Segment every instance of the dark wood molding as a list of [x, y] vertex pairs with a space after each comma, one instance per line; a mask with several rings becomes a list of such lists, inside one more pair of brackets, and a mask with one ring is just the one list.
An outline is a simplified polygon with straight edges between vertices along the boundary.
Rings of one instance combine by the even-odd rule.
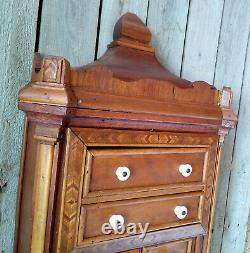
[[222, 122], [221, 126], [219, 130], [220, 140], [220, 142], [221, 146], [224, 142], [225, 137], [228, 133], [230, 129], [235, 128], [237, 122], [237, 118], [236, 114], [232, 111], [232, 103], [233, 95], [232, 91], [230, 87], [224, 87], [221, 92], [220, 98], [220, 102], [219, 102], [222, 112]]

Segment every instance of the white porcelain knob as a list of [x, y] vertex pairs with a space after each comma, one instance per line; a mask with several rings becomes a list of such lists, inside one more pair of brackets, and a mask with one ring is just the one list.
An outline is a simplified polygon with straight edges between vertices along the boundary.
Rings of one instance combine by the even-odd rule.
[[187, 177], [191, 175], [192, 171], [192, 166], [189, 164], [183, 164], [179, 166], [179, 172], [185, 177]]
[[187, 207], [183, 206], [176, 206], [174, 210], [175, 215], [180, 219], [183, 219], [187, 216], [188, 212]]
[[112, 215], [109, 220], [109, 222], [111, 226], [115, 231], [119, 230], [124, 223], [125, 221], [123, 216], [121, 215]]
[[130, 176], [130, 169], [127, 167], [118, 167], [116, 171], [117, 178], [121, 181], [126, 181]]

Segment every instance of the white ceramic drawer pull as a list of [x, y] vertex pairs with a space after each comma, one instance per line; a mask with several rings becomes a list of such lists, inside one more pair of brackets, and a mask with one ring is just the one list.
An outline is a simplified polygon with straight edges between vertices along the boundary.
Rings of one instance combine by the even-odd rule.
[[123, 216], [121, 215], [112, 215], [109, 220], [109, 222], [111, 226], [115, 231], [119, 230], [124, 223], [124, 221], [125, 221]]
[[176, 206], [174, 210], [174, 212], [179, 219], [183, 219], [187, 216], [188, 212], [187, 207], [183, 206]]
[[192, 171], [192, 166], [189, 164], [183, 164], [179, 166], [179, 172], [185, 177], [187, 177], [191, 175]]
[[121, 181], [126, 181], [130, 176], [130, 169], [127, 167], [118, 167], [116, 171], [117, 178]]

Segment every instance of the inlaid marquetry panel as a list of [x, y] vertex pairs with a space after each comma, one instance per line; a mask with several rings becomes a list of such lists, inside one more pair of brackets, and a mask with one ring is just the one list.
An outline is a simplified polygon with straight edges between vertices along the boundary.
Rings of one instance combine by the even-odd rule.
[[78, 128], [72, 128], [72, 131], [77, 134], [84, 143], [89, 146], [110, 146], [135, 145], [142, 146], [146, 145], [175, 146], [206, 146], [210, 145], [218, 140], [218, 136], [211, 134], [200, 134], [184, 133], [158, 132], [132, 131], [117, 130], [103, 129], [96, 129], [86, 128], [82, 129]]
[[71, 130], [67, 130], [66, 147], [64, 155], [64, 160], [63, 173], [64, 177], [61, 188], [61, 202], [60, 206], [61, 210], [57, 218], [59, 224], [57, 230], [58, 228], [58, 243], [56, 247], [56, 252], [60, 253], [63, 252], [69, 252], [73, 249], [76, 242], [78, 227], [78, 220], [80, 209], [80, 201], [82, 189], [82, 181], [84, 170], [85, 148], [83, 144], [79, 139], [79, 138], [72, 133]]

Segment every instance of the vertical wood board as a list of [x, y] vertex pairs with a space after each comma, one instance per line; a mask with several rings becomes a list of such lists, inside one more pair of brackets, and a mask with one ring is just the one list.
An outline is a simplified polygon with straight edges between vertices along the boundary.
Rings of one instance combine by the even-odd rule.
[[149, 3], [148, 13], [147, 24], [152, 33], [152, 44], [156, 49], [156, 55], [160, 62], [171, 71], [174, 75], [180, 76], [181, 66], [182, 62], [183, 50], [186, 28], [187, 18], [189, 6], [189, 0], [175, 0], [177, 1], [168, 0], [164, 1], [160, 0], [150, 0]]
[[[246, 50], [248, 38], [248, 32], [250, 20], [250, 1], [243, 1], [239, 2], [232, 0], [227, 0], [225, 3], [221, 28], [217, 59], [214, 79], [214, 83], [217, 88], [221, 89], [225, 84], [232, 88], [234, 94], [233, 103], [233, 109], [236, 113], [238, 112], [241, 90]], [[233, 160], [232, 155], [234, 146], [235, 130], [231, 130], [229, 135], [226, 139], [223, 151], [219, 181], [218, 195], [216, 207], [213, 231], [211, 252], [220, 252], [225, 219], [225, 214], [228, 190], [228, 186], [231, 172], [233, 168]]]
[[185, 44], [182, 68], [182, 77], [192, 81], [202, 80], [212, 84], [213, 82], [214, 71], [216, 59], [221, 20], [223, 8], [224, 0], [192, 0], [190, 4]]
[[99, 16], [99, 10], [100, 0], [72, 0], [68, 1], [58, 0], [43, 0], [41, 23], [39, 43], [39, 52], [46, 55], [51, 55], [62, 56], [69, 60], [72, 66], [79, 66], [84, 65], [94, 60], [95, 53], [97, 29]]
[[231, 172], [227, 204], [224, 230], [223, 235], [222, 248], [221, 253], [236, 252], [244, 252], [244, 250], [246, 235], [248, 222], [250, 203], [250, 189], [249, 185], [250, 179], [250, 171], [249, 167], [250, 161], [249, 151], [248, 147], [250, 142], [250, 134], [246, 134], [249, 132], [250, 112], [250, 101], [249, 97], [250, 91], [250, 47], [248, 46], [247, 60], [245, 66], [245, 70], [243, 82], [238, 120], [237, 133], [235, 143], [235, 147], [233, 155], [234, 166]]

